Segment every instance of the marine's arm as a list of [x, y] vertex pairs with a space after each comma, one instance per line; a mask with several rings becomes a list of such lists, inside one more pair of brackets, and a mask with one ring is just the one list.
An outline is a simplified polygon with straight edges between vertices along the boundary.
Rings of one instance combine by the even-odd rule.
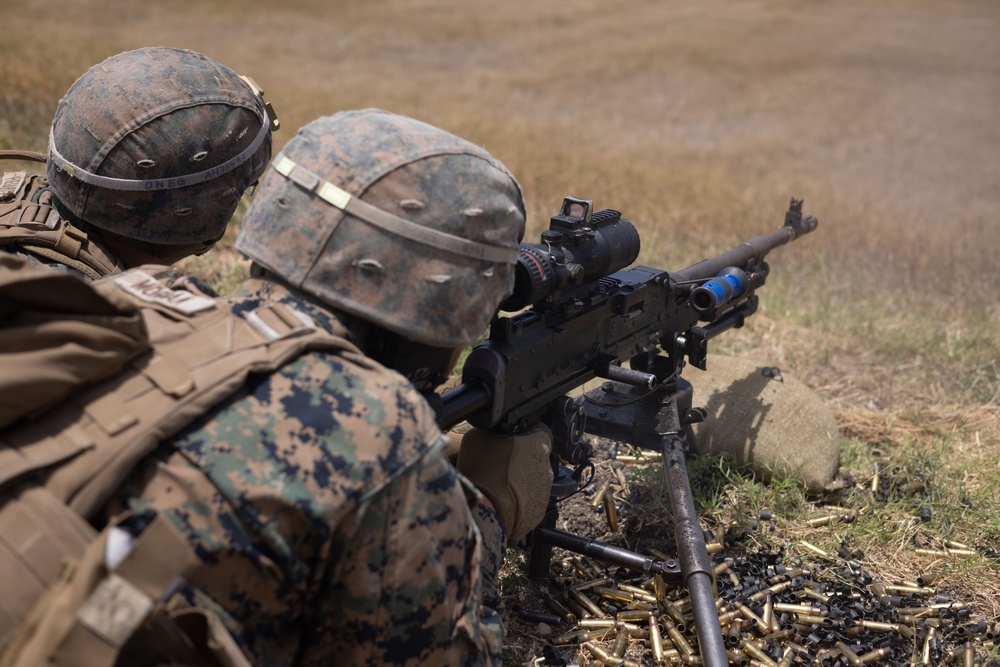
[[339, 523], [333, 542], [333, 551], [327, 555], [330, 570], [306, 609], [316, 609], [315, 616], [304, 623], [310, 629], [303, 638], [301, 664], [446, 664], [479, 665], [499, 664], [503, 630], [498, 608], [496, 578], [503, 552], [504, 532], [494, 512], [476, 503], [478, 495], [445, 459], [440, 442], [433, 451], [414, 461], [387, 486], [361, 501], [357, 509]]

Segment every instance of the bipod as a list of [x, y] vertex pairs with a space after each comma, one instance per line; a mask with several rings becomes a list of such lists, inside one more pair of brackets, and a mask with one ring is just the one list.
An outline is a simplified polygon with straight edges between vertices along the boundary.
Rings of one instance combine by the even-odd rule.
[[[675, 529], [675, 537], [683, 583], [690, 594], [701, 656], [705, 667], [728, 667], [728, 659], [715, 604], [714, 575], [701, 526], [698, 520], [685, 462], [689, 425], [703, 417], [703, 412], [692, 408], [692, 386], [685, 380], [674, 374], [669, 381], [652, 390], [631, 386], [616, 382], [606, 382], [599, 388], [586, 393], [582, 404], [585, 411], [584, 432], [631, 444], [641, 448], [661, 452], [668, 486]], [[543, 525], [542, 540], [552, 538], [552, 527]]]

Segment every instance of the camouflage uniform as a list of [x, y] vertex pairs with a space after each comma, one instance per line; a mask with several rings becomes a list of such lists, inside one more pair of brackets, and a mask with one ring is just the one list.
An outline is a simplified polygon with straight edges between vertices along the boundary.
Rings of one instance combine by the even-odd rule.
[[[201, 562], [187, 577], [189, 599], [213, 608], [259, 665], [384, 664], [499, 664], [502, 635], [496, 579], [506, 537], [495, 513], [477, 504], [478, 494], [445, 459], [445, 440], [428, 405], [404, 378], [372, 362], [360, 365], [331, 354], [311, 353], [271, 375], [250, 381], [239, 394], [168, 444], [136, 471], [112, 509], [128, 508], [141, 518], [147, 509], [162, 513], [187, 535]], [[335, 315], [269, 281], [251, 280], [230, 303], [235, 313], [255, 308], [266, 301], [279, 300], [304, 312], [336, 335], [351, 335]]]

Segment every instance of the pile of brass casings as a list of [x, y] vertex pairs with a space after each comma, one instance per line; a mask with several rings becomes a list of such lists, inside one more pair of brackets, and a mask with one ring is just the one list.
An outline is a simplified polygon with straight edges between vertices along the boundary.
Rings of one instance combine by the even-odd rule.
[[[859, 554], [842, 549], [838, 558], [821, 558], [818, 565], [784, 564], [784, 553], [763, 552], [737, 557], [721, 557], [722, 544], [709, 544], [709, 552], [715, 552], [716, 604], [730, 664], [745, 667], [789, 667], [793, 665], [818, 665], [822, 667], [859, 667], [863, 665], [981, 665], [980, 658], [992, 650], [999, 634], [984, 622], [971, 623], [968, 606], [938, 593], [930, 576], [915, 576], [913, 581], [878, 583], [860, 567]], [[561, 620], [552, 643], [566, 659], [564, 664], [624, 666], [702, 664], [687, 593], [667, 585], [660, 575], [650, 576], [620, 568], [612, 568], [585, 556], [573, 556], [552, 564], [556, 590], [544, 596], [551, 617]], [[666, 559], [666, 555], [656, 552], [653, 557]]]

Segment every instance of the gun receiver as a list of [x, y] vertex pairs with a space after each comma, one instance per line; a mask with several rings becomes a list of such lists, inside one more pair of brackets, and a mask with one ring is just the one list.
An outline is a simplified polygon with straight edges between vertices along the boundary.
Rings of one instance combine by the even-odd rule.
[[[552, 429], [555, 480], [546, 518], [531, 537], [530, 575], [547, 577], [552, 546], [603, 556], [625, 566], [678, 574], [691, 595], [701, 653], [705, 666], [722, 667], [728, 664], [714, 601], [714, 577], [687, 476], [685, 458], [694, 445], [689, 425], [704, 419], [704, 411], [692, 406], [692, 385], [679, 376], [686, 363], [706, 369], [708, 341], [731, 328], [738, 328], [758, 309], [756, 290], [764, 284], [769, 270], [765, 257], [772, 250], [817, 228], [816, 217], [802, 215], [802, 200], [792, 199], [782, 227], [675, 273], [642, 265], [627, 268], [639, 256], [639, 232], [615, 210], [591, 211], [592, 201], [567, 197], [538, 244], [521, 244], [513, 294], [500, 307], [507, 312], [528, 308], [493, 320], [488, 339], [473, 349], [462, 368], [462, 385], [444, 395], [428, 397], [444, 430], [466, 420], [476, 427], [517, 434], [541, 420]], [[648, 558], [556, 531], [557, 501], [578, 490], [580, 474], [593, 454], [584, 433], [603, 436], [662, 452], [670, 492], [679, 563], [653, 564]], [[602, 387], [571, 398], [570, 393], [597, 377], [608, 380]], [[577, 467], [574, 474], [562, 462]]]

